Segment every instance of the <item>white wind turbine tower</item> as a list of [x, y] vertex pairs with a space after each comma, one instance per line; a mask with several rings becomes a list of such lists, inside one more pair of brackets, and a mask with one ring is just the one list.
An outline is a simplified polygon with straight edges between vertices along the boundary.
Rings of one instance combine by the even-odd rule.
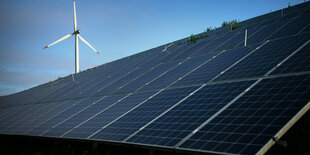
[[93, 47], [79, 34], [80, 32], [80, 30], [77, 30], [77, 26], [76, 13], [75, 0], [73, 0], [74, 10], [74, 32], [67, 35], [61, 38], [53, 43], [49, 45], [44, 47], [43, 49], [45, 49], [49, 47], [66, 39], [74, 35], [75, 35], [75, 73], [78, 73], [79, 71], [79, 40], [77, 39], [80, 39], [99, 55], [99, 52]]

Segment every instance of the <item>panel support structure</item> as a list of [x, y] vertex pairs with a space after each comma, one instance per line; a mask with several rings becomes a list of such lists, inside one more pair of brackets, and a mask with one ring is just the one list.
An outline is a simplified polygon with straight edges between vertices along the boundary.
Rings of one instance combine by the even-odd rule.
[[[309, 111], [310, 107], [310, 102], [308, 102], [307, 105], [302, 108], [288, 123], [279, 131], [278, 132], [274, 137], [276, 139], [280, 139], [296, 122], [308, 111]], [[277, 142], [273, 140], [275, 139], [271, 139], [265, 144], [265, 146], [260, 149], [257, 154], [258, 155], [262, 155], [266, 153], [266, 152]]]

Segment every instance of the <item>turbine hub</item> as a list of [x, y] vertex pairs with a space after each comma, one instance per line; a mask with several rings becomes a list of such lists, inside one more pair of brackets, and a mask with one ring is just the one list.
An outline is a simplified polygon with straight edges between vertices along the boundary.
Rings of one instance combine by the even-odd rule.
[[78, 30], [73, 33], [75, 34], [79, 34], [80, 32], [80, 30]]

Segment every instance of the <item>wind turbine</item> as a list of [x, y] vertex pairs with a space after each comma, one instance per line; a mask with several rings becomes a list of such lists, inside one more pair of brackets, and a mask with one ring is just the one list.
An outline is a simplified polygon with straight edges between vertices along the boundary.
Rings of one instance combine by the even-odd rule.
[[99, 55], [99, 52], [86, 41], [80, 34], [80, 30], [77, 30], [77, 24], [76, 15], [76, 11], [75, 0], [73, 0], [74, 10], [74, 32], [67, 35], [61, 38], [53, 43], [49, 45], [44, 47], [43, 49], [45, 49], [49, 47], [66, 39], [74, 35], [75, 35], [75, 73], [78, 73], [79, 71], [79, 42], [78, 38], [79, 39], [85, 43], [87, 45]]

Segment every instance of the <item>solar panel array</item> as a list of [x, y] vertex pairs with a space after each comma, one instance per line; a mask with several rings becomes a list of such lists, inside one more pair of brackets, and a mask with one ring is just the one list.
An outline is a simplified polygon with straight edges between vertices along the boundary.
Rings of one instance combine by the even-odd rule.
[[[203, 33], [197, 36], [208, 34], [206, 38], [200, 39], [195, 43], [187, 43], [187, 38], [176, 41], [165, 51], [163, 45], [150, 50], [102, 65], [98, 67], [59, 79], [12, 95], [0, 97], [0, 134], [80, 139], [123, 143], [201, 152], [216, 153], [250, 154], [266, 152], [272, 145], [275, 139], [280, 138], [310, 107], [310, 65], [309, 61], [310, 31], [310, 2], [298, 5], [240, 22], [241, 28], [231, 30], [227, 26]], [[248, 45], [244, 47], [244, 38], [245, 28], [248, 33]]]

